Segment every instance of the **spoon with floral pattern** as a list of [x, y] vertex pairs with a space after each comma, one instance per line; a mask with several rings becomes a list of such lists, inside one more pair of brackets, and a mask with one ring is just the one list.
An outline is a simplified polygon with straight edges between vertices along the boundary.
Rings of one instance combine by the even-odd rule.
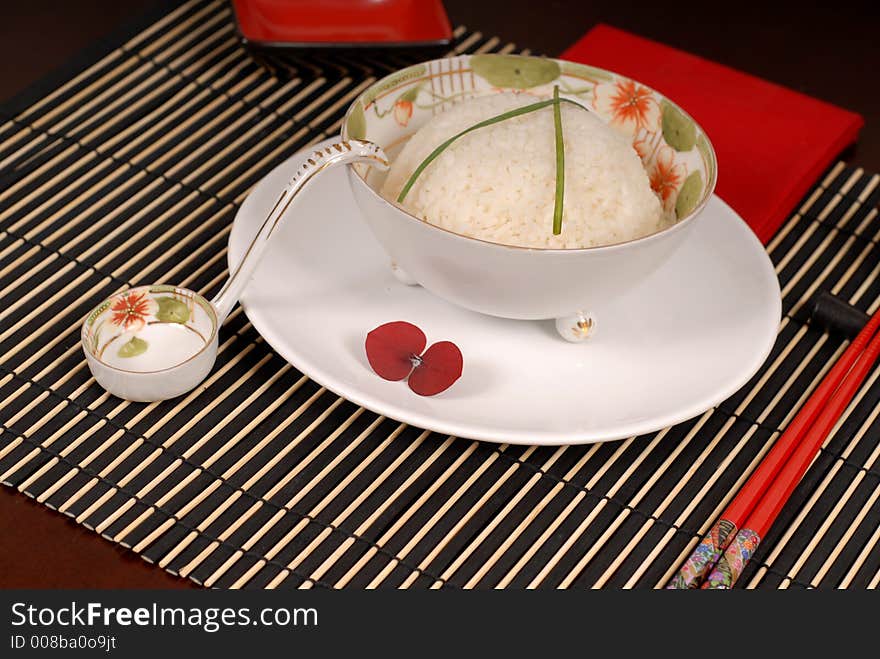
[[212, 369], [217, 356], [219, 328], [232, 310], [248, 283], [266, 249], [273, 231], [300, 191], [317, 175], [328, 168], [344, 164], [367, 163], [382, 170], [388, 169], [388, 160], [380, 147], [366, 140], [348, 140], [331, 144], [309, 156], [279, 196], [239, 263], [216, 296], [210, 301], [192, 290], [170, 285], [141, 286], [120, 291], [103, 301], [90, 312], [83, 323], [81, 338], [88, 365], [97, 382], [109, 392], [121, 398], [134, 401], [152, 401], [168, 399], [184, 394], [199, 385]]

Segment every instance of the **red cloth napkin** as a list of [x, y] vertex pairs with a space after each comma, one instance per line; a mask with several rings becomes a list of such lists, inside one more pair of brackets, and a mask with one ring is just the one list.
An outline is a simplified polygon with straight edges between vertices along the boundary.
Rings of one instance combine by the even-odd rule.
[[864, 122], [860, 115], [783, 87], [687, 53], [606, 25], [598, 25], [562, 54], [562, 58], [611, 70], [633, 78], [656, 89], [684, 108], [704, 128], [713, 144], [718, 158], [719, 176], [716, 192], [744, 218], [762, 242], [767, 242], [817, 179], [844, 147], [853, 142]]

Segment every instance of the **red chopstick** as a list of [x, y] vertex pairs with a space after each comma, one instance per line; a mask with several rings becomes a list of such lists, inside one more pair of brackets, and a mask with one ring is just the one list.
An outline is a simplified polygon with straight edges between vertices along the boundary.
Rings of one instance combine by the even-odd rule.
[[880, 310], [878, 310], [847, 349], [801, 409], [711, 529], [704, 537], [668, 584], [667, 589], [684, 589], [699, 588], [718, 562], [746, 522], [748, 516], [756, 508], [805, 436], [862, 353], [880, 325]]
[[701, 586], [705, 589], [729, 589], [734, 585], [775, 520], [812, 462], [827, 437], [858, 391], [880, 355], [880, 333], [871, 340], [816, 421], [796, 448], [727, 548], [715, 567]]

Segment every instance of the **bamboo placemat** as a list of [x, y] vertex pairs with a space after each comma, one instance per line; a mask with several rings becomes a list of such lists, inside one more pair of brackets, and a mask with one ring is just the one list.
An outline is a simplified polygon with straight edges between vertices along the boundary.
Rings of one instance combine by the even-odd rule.
[[[661, 587], [726, 504], [842, 350], [845, 343], [804, 324], [804, 303], [819, 289], [829, 289], [870, 312], [880, 304], [878, 176], [839, 163], [824, 176], [768, 247], [782, 284], [785, 315], [773, 353], [760, 373], [731, 400], [693, 420], [651, 435], [584, 447], [499, 446], [432, 434], [365, 411], [304, 377], [269, 349], [238, 308], [225, 326], [217, 366], [203, 387], [178, 400], [146, 406], [109, 397], [90, 377], [79, 345], [79, 323], [93, 303], [130, 283], [176, 282], [211, 296], [225, 277], [226, 244], [232, 219], [251, 186], [294, 151], [336, 132], [349, 102], [376, 78], [407, 63], [405, 56], [289, 59], [292, 71], [265, 68], [239, 47], [225, 2], [192, 0], [175, 9], [30, 106], [6, 106], [0, 123], [0, 480], [176, 574], [216, 587]], [[880, 581], [880, 405], [877, 370], [834, 432], [739, 586], [743, 587], [875, 587]], [[515, 45], [462, 28], [455, 31], [455, 52], [514, 52]]]

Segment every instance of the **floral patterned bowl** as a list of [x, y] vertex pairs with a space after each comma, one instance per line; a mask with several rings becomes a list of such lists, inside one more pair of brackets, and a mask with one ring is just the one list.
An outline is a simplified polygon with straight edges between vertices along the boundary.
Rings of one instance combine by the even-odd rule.
[[649, 236], [618, 244], [578, 249], [533, 249], [496, 244], [465, 236], [429, 224], [379, 194], [384, 177], [377, 169], [362, 165], [349, 167], [349, 179], [355, 198], [375, 236], [387, 251], [396, 270], [409, 283], [417, 282], [438, 295], [461, 306], [500, 317], [524, 319], [561, 318], [585, 319], [574, 312], [600, 309], [603, 300], [621, 293], [648, 275], [676, 249], [710, 197], [716, 182], [716, 157], [708, 137], [695, 121], [673, 102], [640, 83], [608, 71], [561, 60], [521, 56], [480, 54], [433, 60], [401, 70], [370, 86], [352, 103], [343, 122], [342, 139], [366, 139], [379, 145], [393, 158], [405, 142], [433, 116], [467, 99], [508, 90], [548, 98], [557, 84], [561, 95], [587, 107], [613, 128], [628, 138], [641, 158], [653, 188], [666, 210], [678, 220], [670, 227]]

